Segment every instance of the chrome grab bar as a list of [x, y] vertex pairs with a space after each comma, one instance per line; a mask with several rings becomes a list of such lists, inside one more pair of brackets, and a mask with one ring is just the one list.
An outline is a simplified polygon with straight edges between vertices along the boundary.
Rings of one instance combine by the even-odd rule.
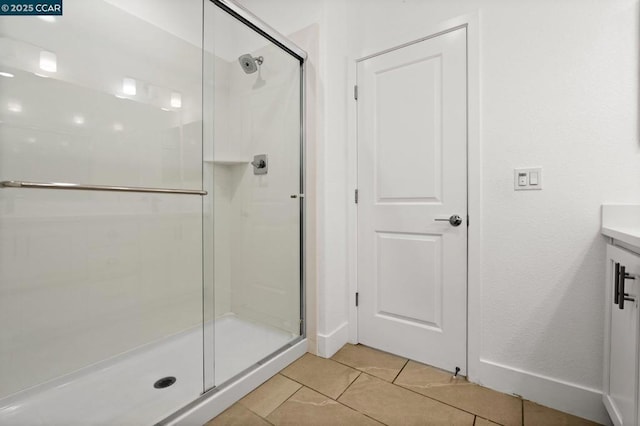
[[202, 196], [207, 195], [207, 191], [199, 190], [179, 189], [159, 188], [137, 187], [118, 186], [96, 185], [88, 185], [69, 183], [60, 183], [50, 182], [46, 183], [38, 182], [12, 181], [1, 181], [0, 188], [24, 188], [47, 189], [70, 190], [103, 191], [125, 192], [146, 193], [184, 194], [193, 195], [198, 195]]

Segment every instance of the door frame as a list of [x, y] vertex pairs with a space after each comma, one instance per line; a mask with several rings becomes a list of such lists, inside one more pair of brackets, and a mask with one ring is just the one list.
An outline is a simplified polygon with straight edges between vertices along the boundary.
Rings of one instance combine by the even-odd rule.
[[[357, 63], [378, 55], [441, 35], [460, 28], [466, 28], [467, 32], [467, 210], [469, 218], [467, 241], [467, 374], [470, 378], [478, 376], [481, 366], [480, 354], [481, 344], [481, 248], [482, 224], [481, 215], [482, 185], [480, 117], [479, 17], [477, 12], [457, 17], [426, 28], [419, 28], [417, 33], [407, 41], [405, 35], [402, 40], [393, 44], [371, 49], [361, 56], [349, 58], [349, 67], [348, 88], [354, 87], [357, 82]], [[348, 147], [347, 160], [348, 168], [347, 185], [349, 197], [348, 206], [347, 241], [348, 245], [347, 250], [348, 265], [347, 276], [349, 295], [348, 303], [349, 311], [348, 342], [354, 344], [358, 344], [358, 313], [355, 303], [357, 288], [357, 238], [358, 234], [357, 209], [353, 191], [358, 187], [357, 140], [357, 104], [352, 93], [348, 93]]]

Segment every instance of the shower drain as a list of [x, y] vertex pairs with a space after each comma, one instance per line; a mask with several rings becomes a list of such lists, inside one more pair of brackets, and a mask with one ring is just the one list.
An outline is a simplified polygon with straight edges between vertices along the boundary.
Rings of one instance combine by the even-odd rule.
[[169, 377], [165, 377], [158, 380], [154, 383], [154, 388], [161, 389], [166, 388], [172, 385], [176, 382], [176, 378], [172, 376], [167, 376]]

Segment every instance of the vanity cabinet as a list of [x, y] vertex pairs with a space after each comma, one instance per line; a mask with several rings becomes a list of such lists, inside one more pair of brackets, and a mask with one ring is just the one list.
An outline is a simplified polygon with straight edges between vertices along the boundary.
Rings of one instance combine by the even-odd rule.
[[638, 344], [639, 340], [639, 314], [640, 256], [630, 245], [624, 248], [608, 243], [607, 252], [605, 296], [605, 337], [604, 362], [603, 401], [614, 424], [618, 426], [629, 426], [638, 425], [639, 392], [638, 388], [639, 356]]

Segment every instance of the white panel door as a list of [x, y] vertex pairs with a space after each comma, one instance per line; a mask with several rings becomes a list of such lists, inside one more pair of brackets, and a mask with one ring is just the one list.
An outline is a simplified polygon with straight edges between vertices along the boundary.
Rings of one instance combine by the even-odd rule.
[[[358, 293], [358, 337], [360, 343], [449, 370], [459, 367], [466, 374], [467, 204], [466, 29], [462, 28], [358, 62]], [[447, 220], [453, 215], [460, 215], [461, 223], [456, 226]]]

